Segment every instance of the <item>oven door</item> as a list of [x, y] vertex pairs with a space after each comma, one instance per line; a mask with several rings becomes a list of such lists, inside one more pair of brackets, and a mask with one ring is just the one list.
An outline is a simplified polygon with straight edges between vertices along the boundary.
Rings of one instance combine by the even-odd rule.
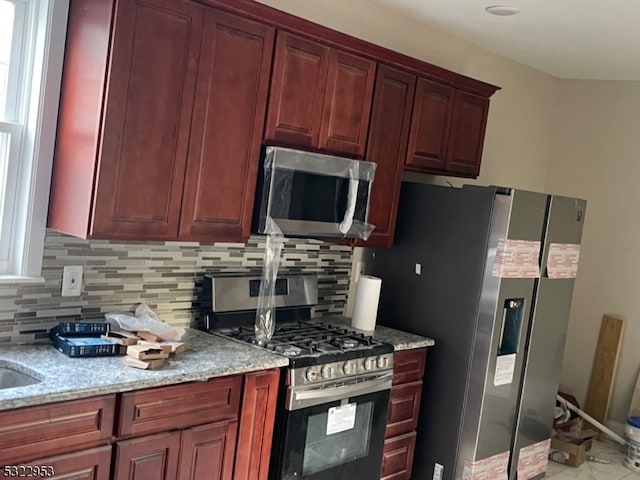
[[[380, 477], [390, 391], [390, 382], [384, 389], [336, 400], [285, 412], [282, 426], [284, 430], [280, 447], [279, 474], [275, 476], [280, 479], [314, 480], [363, 479], [375, 479]], [[357, 390], [362, 391], [361, 384]]]

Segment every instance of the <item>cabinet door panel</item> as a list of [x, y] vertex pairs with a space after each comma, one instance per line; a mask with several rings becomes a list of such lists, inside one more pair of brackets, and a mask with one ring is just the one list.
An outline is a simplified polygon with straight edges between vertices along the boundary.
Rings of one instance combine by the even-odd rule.
[[173, 239], [177, 237], [195, 81], [202, 30], [203, 7], [186, 0], [123, 0], [118, 2], [115, 15], [111, 68], [104, 120], [102, 150], [100, 158], [90, 236], [104, 238]]
[[273, 435], [279, 380], [279, 369], [247, 373], [245, 377], [241, 410], [241, 421], [238, 438], [237, 456], [235, 462], [235, 471], [234, 480], [267, 480]]
[[24, 462], [34, 459], [80, 449], [102, 445], [109, 442], [112, 434], [116, 399], [114, 394], [105, 396], [50, 404], [0, 412], [0, 464], [7, 465], [20, 461]]
[[[110, 445], [101, 447], [45, 459], [32, 461], [27, 465], [34, 466], [45, 466], [50, 468], [55, 474], [53, 478], [64, 480], [110, 480], [111, 454], [112, 448]], [[34, 478], [50, 478], [51, 476], [42, 475]]]
[[204, 425], [183, 431], [182, 436], [179, 472], [178, 480], [198, 480], [202, 479], [213, 480], [233, 480], [233, 463], [236, 443], [237, 427], [237, 422], [233, 420], [228, 422]]
[[414, 431], [417, 427], [421, 396], [423, 386], [421, 381], [412, 383], [393, 386], [391, 391], [386, 432], [385, 437], [389, 438]]
[[322, 107], [326, 83], [330, 48], [279, 30], [276, 42], [275, 55], [265, 136], [266, 140], [298, 146], [318, 148]]
[[413, 432], [409, 434], [385, 440], [383, 455], [383, 463], [382, 467], [381, 480], [409, 480], [411, 477], [412, 467], [415, 449], [416, 433]]
[[123, 436], [147, 434], [188, 427], [204, 423], [212, 423], [220, 420], [236, 418], [238, 413], [242, 388], [242, 376], [236, 375], [210, 379], [206, 382], [198, 382], [134, 391], [121, 394], [119, 421], [116, 427], [116, 435]]
[[330, 152], [345, 154], [362, 158], [364, 155], [370, 116], [376, 64], [372, 61], [332, 49], [329, 58], [327, 85], [323, 104], [322, 121], [319, 142], [319, 147]]
[[257, 174], [266, 108], [274, 35], [274, 29], [254, 22], [209, 9], [206, 16], [198, 77], [183, 201], [180, 234], [181, 239], [197, 240], [240, 241], [249, 238]]
[[393, 385], [395, 385], [422, 380], [425, 372], [426, 352], [426, 348], [422, 348], [420, 349], [407, 350], [396, 352], [394, 354], [394, 366]]
[[60, 103], [52, 174], [47, 227], [75, 236], [87, 238], [94, 186], [93, 180], [96, 169], [96, 159], [100, 136], [100, 131], [112, 18], [114, 0], [101, 1], [89, 0], [74, 0], [69, 6], [63, 73], [60, 95]]
[[406, 164], [407, 169], [427, 171], [434, 170], [443, 170], [445, 166], [451, 120], [450, 114], [455, 90], [447, 86], [438, 84], [425, 79], [419, 79], [417, 83]]
[[412, 103], [415, 89], [416, 76], [381, 65], [378, 69], [375, 89], [366, 159], [377, 164], [374, 180], [371, 192], [368, 222], [376, 227], [366, 242], [357, 242], [362, 246], [376, 246], [387, 247], [391, 245], [395, 228], [395, 223], [410, 124]]
[[116, 451], [114, 480], [172, 480], [177, 478], [177, 470], [180, 451], [180, 431], [149, 436], [118, 442], [116, 446]]
[[464, 92], [458, 91], [455, 96], [449, 153], [446, 167], [449, 171], [466, 176], [477, 177], [479, 173], [489, 104], [489, 99], [481, 97]]

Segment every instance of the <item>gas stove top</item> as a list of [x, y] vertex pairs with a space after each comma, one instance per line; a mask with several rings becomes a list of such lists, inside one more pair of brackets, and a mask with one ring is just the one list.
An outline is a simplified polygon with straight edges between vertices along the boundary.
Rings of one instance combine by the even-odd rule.
[[259, 348], [264, 348], [278, 354], [288, 357], [292, 368], [300, 367], [373, 356], [393, 352], [393, 346], [376, 340], [372, 337], [362, 334], [350, 329], [333, 325], [320, 321], [307, 320], [278, 323], [271, 341], [265, 347], [258, 347], [255, 338], [254, 326], [243, 326], [220, 328], [211, 332], [246, 343], [252, 344]]

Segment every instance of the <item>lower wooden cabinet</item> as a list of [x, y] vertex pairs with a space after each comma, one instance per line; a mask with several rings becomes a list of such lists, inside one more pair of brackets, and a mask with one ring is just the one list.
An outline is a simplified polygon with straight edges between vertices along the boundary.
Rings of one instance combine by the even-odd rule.
[[113, 478], [117, 480], [172, 480], [176, 478], [180, 451], [181, 432], [171, 432], [147, 436], [119, 442], [116, 445], [115, 469]]
[[240, 427], [236, 452], [234, 480], [267, 480], [273, 435], [280, 373], [278, 369], [261, 371], [245, 374], [243, 394], [240, 416]]
[[393, 384], [390, 395], [388, 420], [385, 435], [385, 441], [381, 476], [381, 480], [409, 480], [411, 477], [419, 413], [423, 387], [422, 379], [425, 371], [426, 353], [426, 348], [402, 351], [394, 353], [394, 363]]
[[[0, 463], [4, 466], [16, 465], [14, 477], [53, 478], [71, 480], [267, 480], [280, 373], [279, 368], [215, 378], [205, 382], [195, 382], [5, 411], [0, 411]], [[20, 475], [19, 465], [24, 465], [25, 475]], [[43, 470], [35, 471], [34, 466], [43, 466]]]
[[219, 423], [199, 426], [183, 431], [181, 443], [178, 480], [197, 480], [201, 479], [216, 480], [229, 480], [233, 479], [234, 456], [236, 444], [237, 428], [237, 421], [233, 420]]
[[85, 399], [68, 401], [4, 411], [0, 412], [0, 462], [2, 466], [29, 462], [35, 459], [49, 457], [107, 444], [112, 440], [116, 395], [108, 395]]
[[163, 432], [230, 419], [236, 419], [238, 415], [243, 379], [242, 375], [214, 378], [205, 382], [189, 383], [141, 390], [121, 394], [119, 419], [115, 433], [119, 438]]
[[384, 446], [381, 480], [409, 480], [411, 476], [415, 447], [416, 433], [412, 432], [401, 436], [387, 439]]
[[19, 475], [13, 475], [10, 469], [5, 476], [23, 477], [27, 475], [31, 478], [39, 479], [56, 478], [68, 480], [110, 480], [111, 459], [112, 449], [111, 445], [100, 447], [81, 451], [69, 454], [38, 460], [34, 460], [24, 465], [25, 470]]
[[415, 431], [417, 426], [422, 390], [422, 380], [410, 383], [397, 385], [392, 387], [390, 400], [388, 420], [387, 424], [386, 437], [394, 437], [408, 432]]

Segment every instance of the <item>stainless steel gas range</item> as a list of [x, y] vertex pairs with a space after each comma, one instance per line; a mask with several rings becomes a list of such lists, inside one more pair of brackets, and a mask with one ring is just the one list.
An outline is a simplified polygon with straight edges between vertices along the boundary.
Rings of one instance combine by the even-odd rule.
[[311, 309], [317, 302], [317, 277], [307, 274], [284, 275], [277, 280], [275, 290], [276, 326], [273, 338], [265, 346], [258, 346], [255, 337], [254, 325], [260, 278], [248, 276], [211, 276], [206, 279], [211, 292], [211, 309], [204, 317], [202, 328], [206, 331], [272, 351], [289, 358], [289, 366], [282, 374], [269, 478], [302, 480], [379, 479], [380, 474], [393, 366], [393, 346], [379, 341], [350, 329], [331, 324], [330, 319], [311, 320]]

